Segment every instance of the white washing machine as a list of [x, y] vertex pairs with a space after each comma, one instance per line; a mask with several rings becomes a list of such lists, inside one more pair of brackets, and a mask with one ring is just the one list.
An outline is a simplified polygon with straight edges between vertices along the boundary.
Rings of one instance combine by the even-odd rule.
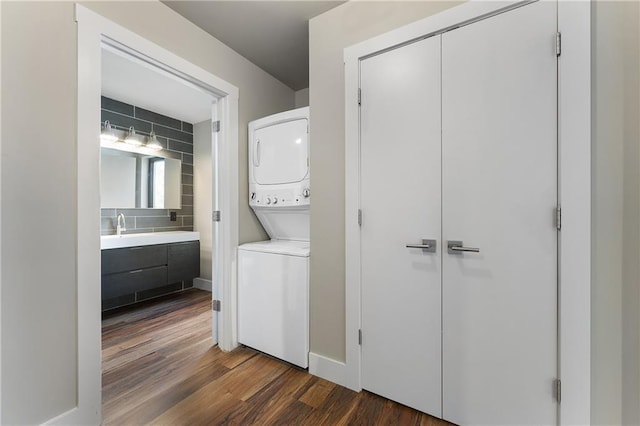
[[239, 311], [238, 322], [238, 338], [241, 343], [304, 368], [308, 366], [309, 339], [308, 334], [308, 292], [309, 270], [309, 242], [296, 241], [283, 242], [275, 240], [270, 241], [244, 244], [240, 247], [238, 259], [239, 271], [238, 304]]
[[249, 123], [249, 203], [272, 240], [241, 245], [238, 249], [238, 342], [304, 368], [308, 368], [309, 336], [308, 326], [309, 258], [310, 254], [309, 229], [310, 185], [309, 150], [309, 107], [273, 115]]

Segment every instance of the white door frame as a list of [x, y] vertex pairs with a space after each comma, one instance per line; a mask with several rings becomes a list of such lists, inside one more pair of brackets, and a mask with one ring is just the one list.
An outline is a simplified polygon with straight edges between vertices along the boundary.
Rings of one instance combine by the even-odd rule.
[[[2, 418], [2, 380], [1, 367], [0, 370], [0, 421]], [[2, 145], [1, 138], [2, 133], [1, 131], [2, 127], [2, 123], [1, 102], [0, 103], [0, 156], [2, 151], [1, 146]], [[1, 326], [0, 328], [0, 366], [2, 365], [1, 358], [2, 349]], [[2, 211], [1, 204], [2, 204], [0, 199], [0, 224], [1, 222]], [[2, 8], [0, 5], [0, 24], [2, 21]], [[2, 81], [1, 76], [1, 71], [2, 67], [0, 58], [0, 82]], [[1, 261], [0, 262], [0, 277], [2, 276], [1, 272], [2, 268]], [[1, 317], [1, 307], [2, 305], [0, 296], [0, 319]], [[0, 295], [2, 294], [1, 288], [3, 288], [0, 281]], [[0, 46], [2, 45], [1, 40], [2, 37], [0, 33]], [[1, 248], [1, 243], [0, 246], [0, 260], [2, 251]], [[0, 242], [1, 240], [1, 230], [0, 232]], [[1, 175], [1, 168], [0, 170], [0, 177]], [[1, 181], [0, 186], [1, 188]]]
[[[562, 208], [562, 229], [559, 235], [559, 313], [559, 351], [560, 377], [562, 381], [562, 401], [560, 407], [559, 424], [590, 424], [590, 339], [591, 179], [591, 142], [590, 3], [558, 1], [558, 29], [562, 34], [562, 53], [559, 59], [558, 84], [558, 127], [559, 201]], [[315, 355], [310, 371], [355, 390], [361, 390], [359, 331], [360, 325], [360, 230], [357, 219], [360, 206], [359, 127], [358, 87], [360, 59], [424, 37], [515, 5], [517, 1], [493, 2], [472, 1], [345, 49], [345, 143], [346, 205], [345, 209], [346, 259], [346, 358], [343, 364]], [[550, 37], [550, 50], [553, 41]]]
[[78, 388], [77, 407], [50, 421], [55, 424], [99, 424], [101, 420], [101, 300], [100, 284], [100, 193], [99, 188], [101, 61], [102, 43], [124, 46], [135, 57], [200, 87], [217, 96], [217, 119], [221, 121], [219, 160], [219, 187], [225, 189], [218, 195], [223, 213], [220, 225], [222, 280], [219, 296], [226, 308], [219, 317], [219, 346], [224, 350], [230, 350], [237, 346], [235, 312], [236, 272], [236, 250], [238, 239], [238, 88], [136, 34], [84, 7], [76, 4], [76, 19], [78, 27], [78, 50], [77, 147], [77, 285]]

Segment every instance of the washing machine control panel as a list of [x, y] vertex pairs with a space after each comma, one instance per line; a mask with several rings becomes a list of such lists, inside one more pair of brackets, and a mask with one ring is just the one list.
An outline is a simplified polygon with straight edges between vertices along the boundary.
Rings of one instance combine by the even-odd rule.
[[250, 184], [249, 197], [249, 205], [254, 206], [283, 207], [290, 206], [300, 206], [309, 205], [311, 192], [307, 181], [306, 184], [287, 187], [282, 187], [271, 189], [262, 187], [256, 188]]

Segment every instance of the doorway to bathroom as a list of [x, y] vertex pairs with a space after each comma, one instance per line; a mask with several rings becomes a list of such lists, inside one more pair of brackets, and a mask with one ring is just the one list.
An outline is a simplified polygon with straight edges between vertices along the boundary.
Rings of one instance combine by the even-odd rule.
[[[213, 265], [215, 261], [212, 213], [216, 200], [214, 164], [218, 125], [215, 119], [217, 96], [155, 67], [145, 65], [116, 45], [103, 42], [101, 57], [101, 115], [100, 162], [102, 289], [101, 300], [103, 314], [161, 296], [197, 288], [213, 293], [213, 299], [217, 300], [213, 284]], [[217, 316], [214, 312], [212, 338], [217, 343]]]
[[[192, 303], [200, 308], [199, 334], [210, 323], [209, 337], [201, 340], [210, 347], [217, 343], [224, 351], [234, 348], [233, 320], [235, 251], [238, 237], [237, 214], [237, 88], [196, 66], [81, 6], [77, 6], [78, 40], [78, 325], [78, 387], [80, 391], [76, 417], [86, 419], [100, 414], [102, 397], [101, 370], [101, 312], [148, 312], [163, 303], [164, 307], [154, 311], [155, 318], [177, 306]], [[182, 325], [178, 314], [175, 327], [178, 335], [188, 335], [196, 324], [186, 321]], [[109, 276], [108, 291], [103, 287], [105, 271]], [[121, 253], [105, 257], [105, 251]]]

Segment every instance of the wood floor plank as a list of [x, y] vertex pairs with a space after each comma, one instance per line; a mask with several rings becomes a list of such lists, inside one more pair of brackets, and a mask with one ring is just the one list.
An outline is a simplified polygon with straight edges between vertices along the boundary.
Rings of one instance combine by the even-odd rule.
[[[319, 405], [305, 421], [305, 424], [312, 425], [322, 424], [327, 425], [333, 425], [340, 422], [347, 414], [353, 411], [352, 406], [357, 399], [359, 394], [344, 387], [336, 385], [327, 396], [325, 400]], [[354, 421], [354, 417], [349, 417], [348, 424], [350, 424]]]
[[417, 411], [405, 406], [398, 407], [396, 404], [389, 400], [385, 400], [379, 420], [380, 424], [405, 425], [412, 425], [419, 426], [420, 424], [422, 415]]
[[[121, 366], [137, 358], [142, 354], [150, 353], [160, 349], [185, 338], [185, 330], [197, 330], [205, 327], [210, 323], [208, 318], [203, 318], [208, 314], [203, 314], [192, 320], [173, 324], [162, 329], [162, 333], [156, 333], [154, 338], [139, 338], [134, 339], [135, 345], [127, 345], [121, 350], [117, 350], [118, 346], [112, 346], [105, 350], [103, 362], [103, 369], [107, 370]], [[113, 355], [117, 352], [117, 356]]]
[[267, 424], [276, 422], [290, 407], [307, 388], [314, 377], [303, 371], [295, 368], [290, 368], [264, 388], [247, 400], [248, 403], [244, 409], [238, 410], [230, 416], [230, 421], [238, 421], [244, 424]]
[[306, 421], [312, 414], [314, 409], [311, 407], [295, 399], [287, 408], [286, 410], [283, 410], [277, 415], [262, 424], [269, 426], [274, 425], [282, 426], [297, 425], [311, 425]]
[[311, 386], [300, 398], [299, 400], [304, 403], [314, 408], [318, 408], [326, 399], [330, 392], [334, 389], [336, 385], [332, 383], [325, 380], [319, 380]]
[[203, 364], [214, 364], [222, 352], [214, 350], [209, 353], [205, 351], [212, 350], [210, 340], [199, 346], [199, 351], [186, 357], [165, 357], [158, 363], [148, 365], [143, 368], [140, 373], [135, 375], [130, 379], [126, 379], [121, 383], [115, 383], [111, 389], [107, 388], [103, 396], [103, 410], [106, 416], [118, 417], [128, 412], [137, 406], [156, 397], [167, 389], [171, 389], [192, 371], [195, 365], [196, 370]]
[[[173, 425], [177, 426], [184, 425], [199, 425], [222, 424], [228, 423], [225, 418], [239, 406], [245, 403], [237, 398], [233, 395], [216, 387], [212, 382], [211, 384], [177, 404], [171, 407], [165, 412], [149, 423], [155, 425]], [[216, 419], [213, 423], [211, 419]]]
[[232, 370], [226, 375], [217, 381], [216, 385], [223, 388], [243, 401], [247, 400], [263, 388], [267, 384], [274, 380], [290, 367], [281, 362], [265, 356], [254, 356], [242, 364], [242, 368], [237, 368]]
[[257, 352], [247, 348], [241, 347], [227, 354], [227, 356], [221, 361], [225, 367], [231, 369], [235, 368], [257, 354]]
[[184, 373], [184, 379], [173, 386], [165, 389], [122, 415], [125, 418], [135, 419], [141, 423], [147, 423], [160, 416], [170, 407], [174, 406], [230, 371], [220, 363], [209, 363], [200, 368]]
[[195, 289], [135, 306], [103, 314], [103, 424], [108, 425], [267, 425], [403, 425], [444, 426], [448, 423], [365, 391], [358, 393], [311, 375], [303, 370], [245, 347], [241, 347], [231, 352], [221, 352], [211, 341], [211, 294]]

